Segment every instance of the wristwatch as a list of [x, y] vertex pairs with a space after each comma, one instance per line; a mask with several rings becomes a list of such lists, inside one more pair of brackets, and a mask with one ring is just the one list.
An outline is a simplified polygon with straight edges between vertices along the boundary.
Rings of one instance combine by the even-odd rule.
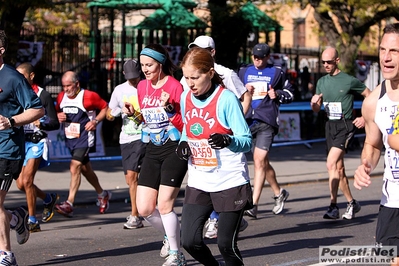
[[174, 111], [174, 107], [173, 104], [170, 103], [165, 106], [164, 107], [165, 111], [169, 113], [172, 113]]
[[8, 119], [10, 124], [10, 128], [15, 126], [15, 122], [14, 118], [10, 117]]

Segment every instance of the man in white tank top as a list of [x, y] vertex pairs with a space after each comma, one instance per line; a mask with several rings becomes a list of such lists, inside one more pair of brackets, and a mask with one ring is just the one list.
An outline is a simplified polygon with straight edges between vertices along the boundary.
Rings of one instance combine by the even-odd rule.
[[[381, 154], [381, 150], [384, 144], [386, 150], [384, 157], [385, 162], [384, 177], [380, 210], [378, 216], [376, 235], [376, 245], [381, 246], [395, 246], [399, 247], [399, 228], [397, 225], [399, 222], [399, 165], [396, 163], [399, 158], [398, 145], [393, 145], [389, 138], [396, 137], [398, 133], [396, 119], [398, 113], [399, 99], [399, 22], [386, 26], [381, 40], [379, 52], [380, 64], [384, 80], [363, 102], [362, 113], [365, 120], [365, 125], [366, 137], [362, 153], [362, 162], [355, 172], [354, 186], [358, 189], [369, 186], [371, 182], [370, 175], [377, 165]], [[392, 265], [398, 265], [399, 260], [396, 256], [395, 261]]]

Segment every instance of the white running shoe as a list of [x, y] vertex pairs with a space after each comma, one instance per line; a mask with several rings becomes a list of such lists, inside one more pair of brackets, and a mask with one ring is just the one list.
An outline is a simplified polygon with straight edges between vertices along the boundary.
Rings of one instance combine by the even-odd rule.
[[183, 253], [182, 252], [178, 253], [175, 252], [170, 254], [169, 255], [166, 259], [162, 266], [185, 266], [187, 265], [186, 260]]
[[160, 252], [160, 256], [163, 258], [165, 258], [169, 256], [170, 246], [169, 242], [166, 236], [165, 237], [163, 241], [163, 245]]
[[204, 237], [210, 239], [212, 239], [217, 238], [218, 224], [218, 220], [216, 218], [212, 219], [209, 218], [205, 225], [206, 232], [205, 233]]
[[126, 219], [127, 221], [124, 225], [124, 229], [133, 229], [142, 228], [144, 226], [140, 218], [136, 216], [129, 215]]
[[355, 213], [359, 212], [361, 208], [361, 207], [358, 201], [355, 200], [354, 199], [352, 203], [348, 203], [347, 206], [346, 212], [342, 215], [342, 218], [344, 219], [351, 220], [349, 219], [355, 218]]

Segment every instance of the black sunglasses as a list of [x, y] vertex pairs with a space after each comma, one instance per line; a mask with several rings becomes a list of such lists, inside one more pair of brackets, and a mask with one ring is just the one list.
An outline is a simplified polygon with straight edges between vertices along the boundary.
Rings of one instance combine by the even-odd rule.
[[254, 59], [261, 60], [262, 60], [266, 57], [261, 57], [259, 56], [253, 55]]
[[323, 65], [326, 63], [330, 65], [335, 63], [336, 59], [332, 59], [334, 60], [325, 60], [327, 61], [321, 60], [321, 61]]

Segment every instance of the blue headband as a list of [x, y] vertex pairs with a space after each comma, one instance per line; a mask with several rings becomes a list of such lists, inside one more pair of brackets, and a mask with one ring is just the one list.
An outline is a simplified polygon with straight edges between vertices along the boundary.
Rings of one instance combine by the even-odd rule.
[[162, 64], [165, 64], [166, 58], [166, 56], [165, 55], [161, 53], [156, 51], [149, 48], [145, 48], [141, 51], [140, 55], [145, 55], [150, 57]]

